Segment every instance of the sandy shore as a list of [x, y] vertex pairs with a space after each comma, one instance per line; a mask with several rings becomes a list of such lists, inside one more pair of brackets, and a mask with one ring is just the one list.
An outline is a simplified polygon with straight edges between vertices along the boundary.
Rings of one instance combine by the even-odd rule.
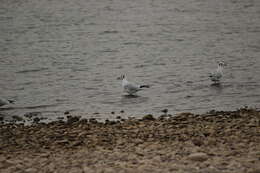
[[69, 172], [74, 172], [76, 173], [85, 172], [89, 173], [94, 172], [136, 172], [166, 172], [209, 173], [224, 173], [228, 172], [241, 173], [260, 173], [260, 112], [252, 109], [240, 109], [240, 110], [228, 112], [212, 112], [201, 115], [195, 115], [191, 113], [183, 113], [173, 117], [165, 115], [156, 119], [149, 115], [140, 120], [132, 119], [113, 121], [108, 121], [105, 123], [100, 123], [93, 120], [80, 120], [76, 117], [69, 118], [68, 122], [54, 122], [47, 124], [39, 124], [28, 126], [13, 124], [0, 125], [0, 172], [56, 172], [60, 173]]

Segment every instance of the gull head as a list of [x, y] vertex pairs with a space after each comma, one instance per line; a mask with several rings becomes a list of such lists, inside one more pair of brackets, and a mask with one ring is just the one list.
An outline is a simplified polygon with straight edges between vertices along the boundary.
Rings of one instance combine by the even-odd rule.
[[226, 63], [222, 61], [220, 61], [219, 63], [218, 61], [218, 66], [222, 67], [226, 66]]
[[126, 78], [126, 75], [122, 75], [116, 79], [121, 80], [122, 80]]

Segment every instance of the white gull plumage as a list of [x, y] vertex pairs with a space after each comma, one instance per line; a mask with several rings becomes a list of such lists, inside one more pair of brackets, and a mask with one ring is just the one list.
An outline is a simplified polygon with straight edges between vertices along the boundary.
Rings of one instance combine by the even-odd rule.
[[219, 83], [221, 78], [222, 78], [223, 74], [223, 69], [225, 65], [225, 63], [223, 62], [219, 62], [218, 65], [217, 69], [215, 70], [217, 71], [212, 72], [209, 76], [212, 82], [213, 81], [215, 83]]
[[119, 77], [120, 80], [122, 80], [122, 85], [124, 92], [129, 93], [127, 94], [132, 95], [141, 90], [144, 88], [149, 88], [149, 85], [139, 85], [132, 83], [127, 80], [125, 75], [121, 75], [123, 76]]

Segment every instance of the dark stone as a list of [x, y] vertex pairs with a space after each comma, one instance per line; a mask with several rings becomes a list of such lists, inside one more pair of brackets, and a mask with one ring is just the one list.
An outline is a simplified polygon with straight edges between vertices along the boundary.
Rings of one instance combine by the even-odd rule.
[[82, 123], [88, 123], [88, 119], [84, 118], [79, 121]]
[[142, 119], [143, 120], [155, 120], [155, 119], [152, 114], [147, 114], [149, 115], [145, 115]]
[[116, 121], [111, 121], [107, 119], [105, 121], [106, 126], [107, 125], [113, 125], [117, 123]]
[[91, 123], [97, 123], [97, 120], [94, 118], [90, 118], [89, 121]]
[[19, 116], [15, 115], [11, 117], [16, 121], [23, 121], [23, 118]]
[[71, 124], [72, 123], [77, 122], [81, 119], [80, 118], [79, 116], [67, 116], [67, 123]]
[[164, 109], [160, 111], [164, 113], [167, 114], [168, 113], [168, 109]]
[[215, 114], [217, 112], [214, 110], [215, 109], [211, 110], [207, 113], [211, 114]]
[[39, 123], [40, 119], [39, 117], [35, 117], [33, 120], [34, 123]]
[[35, 116], [41, 115], [41, 112], [28, 112], [30, 113], [25, 113], [24, 116], [28, 118], [33, 118], [31, 117]]

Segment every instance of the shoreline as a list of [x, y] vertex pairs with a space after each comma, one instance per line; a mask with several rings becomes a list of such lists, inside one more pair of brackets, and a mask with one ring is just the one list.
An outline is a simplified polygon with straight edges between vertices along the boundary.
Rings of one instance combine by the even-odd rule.
[[[220, 112], [230, 113], [235, 111], [233, 110], [219, 110], [213, 109], [208, 111], [200, 112], [193, 112], [187, 111], [177, 112], [173, 113], [168, 111], [168, 109], [164, 109], [159, 112], [155, 113], [138, 113], [134, 114], [129, 112], [125, 112], [124, 110], [107, 112], [101, 113], [97, 112], [89, 113], [76, 113], [68, 111], [64, 111], [63, 114], [57, 115], [53, 117], [42, 116], [40, 112], [30, 112], [23, 115], [9, 115], [4, 113], [0, 113], [0, 125], [7, 124], [18, 124], [27, 126], [39, 124], [47, 124], [52, 123], [59, 122], [63, 121], [64, 122], [70, 121], [72, 119], [78, 121], [82, 120], [85, 121], [97, 121], [103, 123], [107, 121], [117, 121], [133, 119], [141, 119], [146, 116], [151, 115], [156, 119], [166, 116], [170, 117], [177, 116], [184, 113], [200, 115], [215, 114], [222, 113]], [[246, 109], [251, 110], [260, 111], [260, 108], [244, 106], [237, 109], [236, 110]], [[2, 108], [0, 109], [4, 109], [6, 108]]]
[[21, 124], [0, 124], [0, 172], [45, 172], [138, 172], [232, 172], [241, 173], [249, 172], [253, 173], [260, 172], [260, 111], [254, 109], [242, 108], [235, 111], [213, 111], [203, 114], [181, 113], [175, 116], [169, 116], [166, 114], [155, 118], [151, 115], [147, 115], [140, 119], [131, 118], [112, 121], [99, 122], [94, 119], [82, 119], [72, 116], [66, 122], [62, 121], [51, 122], [47, 124], [43, 123], [33, 124], [29, 126], [25, 126]]

